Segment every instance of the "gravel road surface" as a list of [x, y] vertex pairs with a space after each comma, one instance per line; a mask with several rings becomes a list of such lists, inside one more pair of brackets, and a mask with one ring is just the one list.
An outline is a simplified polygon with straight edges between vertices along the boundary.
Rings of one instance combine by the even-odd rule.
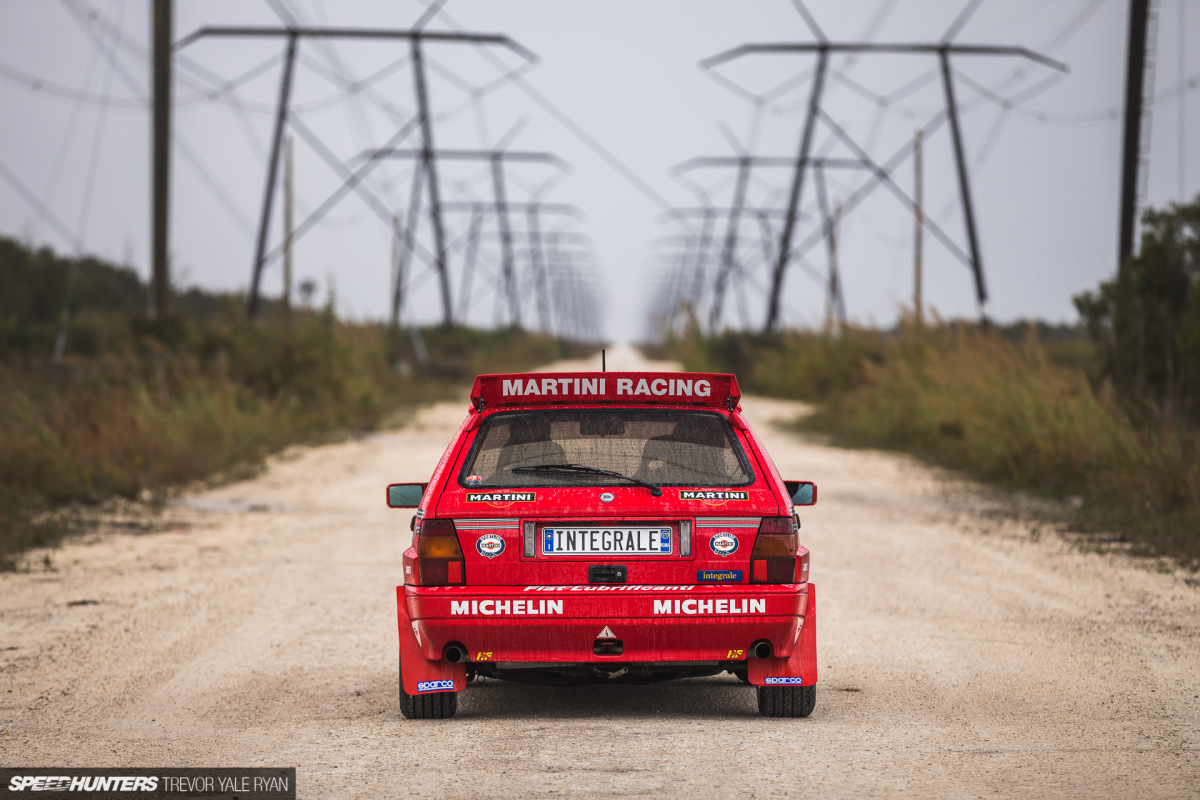
[[[426, 478], [466, 411], [465, 401], [427, 407], [405, 428], [345, 443], [286, 451], [259, 478], [188, 496], [152, 519], [158, 532], [98, 531], [50, 552], [53, 566], [0, 575], [0, 764], [7, 766], [297, 766], [300, 797], [847, 797], [1200, 797], [1200, 591], [1191, 576], [1119, 554], [1084, 553], [1054, 535], [999, 514], [1003, 500], [898, 455], [832, 448], [772, 425], [801, 413], [799, 404], [748, 397], [743, 404], [785, 476], [818, 481], [821, 504], [802, 513], [801, 540], [813, 551], [812, 576], [821, 593], [818, 705], [810, 719], [761, 719], [751, 690], [727, 676], [640, 687], [541, 688], [485, 681], [466, 690], [452, 721], [406, 721], [397, 705], [394, 592], [411, 514], [384, 508], [385, 483]], [[629, 351], [609, 355], [615, 369], [645, 368]]]

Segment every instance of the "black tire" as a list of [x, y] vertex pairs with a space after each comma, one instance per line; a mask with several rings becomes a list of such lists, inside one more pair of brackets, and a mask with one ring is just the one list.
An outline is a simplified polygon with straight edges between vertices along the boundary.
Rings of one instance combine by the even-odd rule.
[[815, 684], [807, 686], [765, 686], [757, 687], [757, 697], [760, 714], [767, 717], [808, 717], [815, 709], [816, 693]]
[[402, 715], [408, 719], [447, 719], [453, 717], [457, 709], [457, 692], [439, 692], [423, 695], [409, 695], [403, 690], [402, 664], [399, 670], [399, 698]]

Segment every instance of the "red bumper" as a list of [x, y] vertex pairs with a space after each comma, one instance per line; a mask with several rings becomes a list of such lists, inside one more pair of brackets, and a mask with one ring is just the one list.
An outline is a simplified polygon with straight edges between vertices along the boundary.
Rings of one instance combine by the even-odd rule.
[[[429, 681], [454, 680], [457, 691], [464, 665], [450, 665], [442, 659], [443, 648], [452, 641], [465, 646], [472, 661], [551, 665], [565, 663], [617, 663], [746, 660], [751, 644], [764, 639], [772, 644], [773, 658], [748, 660], [748, 674], [753, 685], [816, 683], [815, 587], [808, 583], [792, 585], [755, 585], [645, 586], [611, 585], [523, 587], [396, 587], [405, 686]], [[595, 644], [611, 637], [622, 642], [621, 655], [596, 655]]]

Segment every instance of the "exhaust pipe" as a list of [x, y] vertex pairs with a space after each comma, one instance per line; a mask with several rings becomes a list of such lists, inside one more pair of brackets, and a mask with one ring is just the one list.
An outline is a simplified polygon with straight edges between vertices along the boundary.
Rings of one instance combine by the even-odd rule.
[[772, 644], [766, 640], [759, 640], [752, 644], [749, 651], [751, 656], [762, 659], [769, 658], [773, 651]]
[[444, 649], [444, 659], [450, 663], [455, 664], [468, 661], [468, 654], [464, 645], [456, 642], [451, 642], [446, 645]]

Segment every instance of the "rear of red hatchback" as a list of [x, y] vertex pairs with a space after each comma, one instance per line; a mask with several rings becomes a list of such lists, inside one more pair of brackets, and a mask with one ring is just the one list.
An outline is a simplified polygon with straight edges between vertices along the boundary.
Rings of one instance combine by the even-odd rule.
[[815, 486], [785, 484], [740, 412], [738, 384], [731, 375], [674, 373], [548, 373], [480, 376], [473, 387], [471, 411], [426, 485], [389, 486], [390, 505], [416, 508], [412, 545], [404, 554], [405, 585], [397, 587], [403, 711], [410, 717], [446, 717], [454, 713], [457, 693], [476, 675], [533, 682], [650, 681], [730, 672], [758, 688], [760, 712], [770, 716], [808, 716], [815, 702], [815, 589], [808, 581], [808, 551], [797, 542], [798, 522], [793, 505], [815, 502]]

